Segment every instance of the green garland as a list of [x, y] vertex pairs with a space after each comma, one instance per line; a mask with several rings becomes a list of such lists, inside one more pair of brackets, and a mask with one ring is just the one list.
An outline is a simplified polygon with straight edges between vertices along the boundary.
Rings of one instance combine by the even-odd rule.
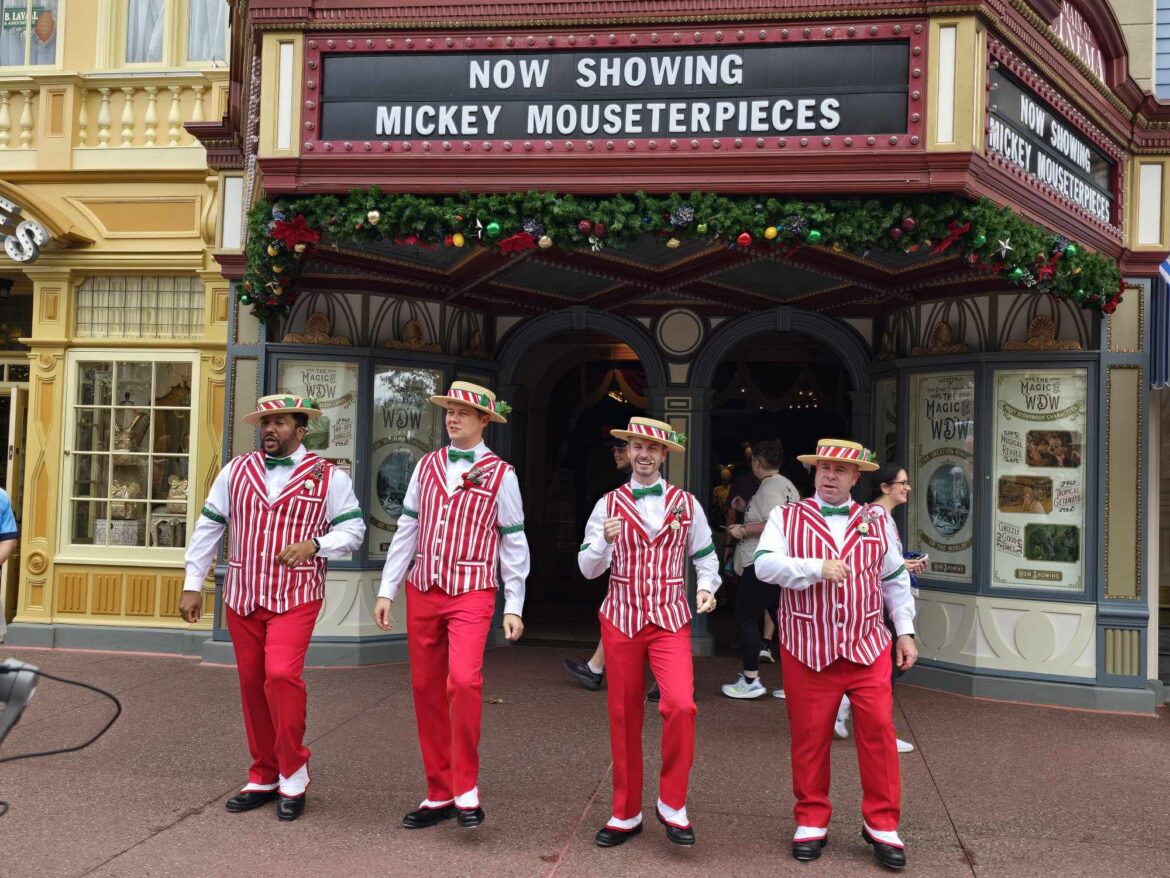
[[801, 247], [824, 247], [863, 254], [872, 250], [912, 252], [921, 248], [958, 255], [975, 268], [1002, 275], [1006, 281], [1109, 314], [1118, 306], [1123, 288], [1117, 263], [1053, 234], [984, 198], [973, 202], [956, 196], [929, 196], [901, 199], [827, 199], [817, 201], [694, 193], [657, 196], [640, 193], [596, 198], [541, 192], [439, 196], [388, 194], [373, 188], [344, 196], [312, 195], [256, 204], [249, 215], [246, 274], [238, 296], [261, 320], [286, 313], [295, 299], [298, 276], [310, 251], [323, 239], [337, 244], [387, 241], [424, 246], [487, 246], [511, 253], [533, 248], [599, 249], [625, 246], [646, 235], [657, 235], [666, 247], [676, 247], [684, 239], [703, 239], [733, 247], [773, 250], [785, 257]]

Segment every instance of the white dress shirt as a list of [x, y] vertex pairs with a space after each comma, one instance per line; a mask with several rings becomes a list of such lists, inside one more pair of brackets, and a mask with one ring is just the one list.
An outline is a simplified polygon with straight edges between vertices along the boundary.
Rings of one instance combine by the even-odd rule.
[[[688, 534], [687, 553], [695, 567], [697, 576], [697, 590], [705, 590], [714, 595], [721, 583], [719, 575], [719, 560], [716, 552], [710, 552], [698, 559], [693, 559], [694, 554], [712, 545], [712, 532], [700, 504], [694, 499], [692, 518]], [[603, 496], [596, 504], [586, 525], [584, 540], [585, 547], [578, 554], [579, 569], [586, 578], [593, 579], [601, 575], [610, 566], [614, 544], [605, 542], [604, 525], [607, 509], [607, 497]], [[643, 488], [662, 483], [663, 494], [643, 496], [634, 501], [649, 539], [655, 538], [663, 527], [667, 512], [665, 502], [667, 483], [660, 477], [648, 486], [630, 480], [631, 488]]]
[[[505, 596], [504, 610], [506, 614], [522, 615], [525, 593], [525, 583], [530, 567], [530, 557], [524, 530], [501, 534], [499, 541], [500, 572]], [[394, 600], [415, 556], [419, 525], [418, 518], [402, 514], [398, 520], [384, 566], [378, 596]], [[515, 471], [510, 467], [502, 480], [497, 496], [499, 528], [507, 528], [524, 522], [522, 499]], [[473, 462], [463, 459], [446, 462], [446, 487], [449, 497], [460, 485], [462, 476], [488, 453], [487, 445], [481, 442], [470, 450], [475, 454]], [[405, 507], [418, 511], [418, 464], [412, 473], [403, 502]]]
[[[184, 591], [199, 591], [214, 559], [226, 525], [200, 514], [198, 517], [186, 550]], [[331, 560], [345, 557], [360, 547], [365, 535], [366, 525], [363, 516], [354, 516], [338, 523], [318, 539], [320, 546], [316, 556]], [[360, 509], [349, 474], [334, 467], [326, 496], [325, 518], [330, 522], [344, 514]], [[231, 471], [243, 458], [238, 456], [224, 466], [216, 478], [203, 506], [226, 521], [230, 521], [231, 505], [229, 494]], [[265, 485], [269, 503], [278, 498], [307, 452], [301, 444], [290, 456], [294, 465], [265, 468]]]
[[[761, 581], [776, 583], [785, 588], [803, 590], [822, 580], [823, 560], [791, 557], [787, 538], [780, 523], [781, 509], [776, 507], [771, 513], [760, 540], [754, 565], [756, 574]], [[886, 529], [887, 547], [879, 572], [884, 605], [898, 635], [914, 633], [915, 603], [911, 591], [909, 574], [905, 569], [895, 525], [889, 515], [883, 515], [883, 525]], [[850, 515], [831, 515], [824, 518], [838, 549], [844, 545]], [[815, 495], [813, 500], [822, 506], [836, 506]]]

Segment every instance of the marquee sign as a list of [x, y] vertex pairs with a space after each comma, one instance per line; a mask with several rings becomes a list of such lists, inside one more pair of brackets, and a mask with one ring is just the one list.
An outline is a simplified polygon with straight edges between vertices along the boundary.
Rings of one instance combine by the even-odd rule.
[[1063, 0], [1060, 13], [1050, 26], [1052, 31], [1099, 80], [1105, 81], [1104, 57], [1098, 42], [1083, 15], [1067, 0]]
[[36, 260], [40, 253], [40, 248], [48, 242], [50, 236], [41, 224], [33, 220], [21, 219], [22, 209], [4, 198], [0, 198], [0, 235], [3, 235], [4, 249], [10, 258], [19, 263], [30, 263]]
[[307, 151], [395, 149], [482, 151], [539, 148], [543, 151], [644, 146], [692, 149], [803, 146], [917, 146], [921, 139], [921, 83], [925, 37], [921, 27], [888, 24], [883, 27], [764, 30], [726, 35], [721, 31], [696, 31], [684, 40], [650, 35], [542, 37], [546, 50], [529, 37], [520, 51], [509, 37], [432, 38], [350, 39], [310, 38], [305, 72]]
[[997, 65], [993, 65], [990, 75], [992, 100], [987, 135], [987, 150], [1022, 172], [1042, 187], [1061, 196], [1101, 223], [1114, 225], [1114, 194], [1116, 190], [1117, 164], [1075, 127], [1047, 101]]

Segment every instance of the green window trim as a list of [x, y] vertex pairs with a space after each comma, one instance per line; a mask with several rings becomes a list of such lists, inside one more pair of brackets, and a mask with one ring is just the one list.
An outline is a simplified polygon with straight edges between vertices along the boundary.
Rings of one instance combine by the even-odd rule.
[[333, 519], [330, 523], [331, 526], [334, 526], [345, 521], [357, 518], [361, 518], [363, 514], [360, 508], [355, 508], [355, 509], [342, 513]]

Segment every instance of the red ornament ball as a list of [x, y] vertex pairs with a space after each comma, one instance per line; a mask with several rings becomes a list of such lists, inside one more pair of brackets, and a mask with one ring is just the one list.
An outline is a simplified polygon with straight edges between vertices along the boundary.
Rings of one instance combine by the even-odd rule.
[[901, 223], [901, 229], [905, 232], [913, 232], [917, 226], [916, 220], [912, 217], [905, 217]]
[[583, 235], [589, 235], [593, 229], [593, 223], [587, 219], [581, 219], [577, 225], [578, 231]]
[[889, 236], [892, 240], [897, 241], [901, 239], [903, 235], [902, 229], [898, 227], [893, 227], [888, 231]]
[[737, 238], [737, 242], [740, 246], [747, 247], [751, 245], [752, 241], [751, 235], [745, 231], [740, 234]]
[[593, 236], [597, 238], [603, 238], [607, 232], [607, 228], [603, 223], [599, 222], [594, 225], [592, 231]]

